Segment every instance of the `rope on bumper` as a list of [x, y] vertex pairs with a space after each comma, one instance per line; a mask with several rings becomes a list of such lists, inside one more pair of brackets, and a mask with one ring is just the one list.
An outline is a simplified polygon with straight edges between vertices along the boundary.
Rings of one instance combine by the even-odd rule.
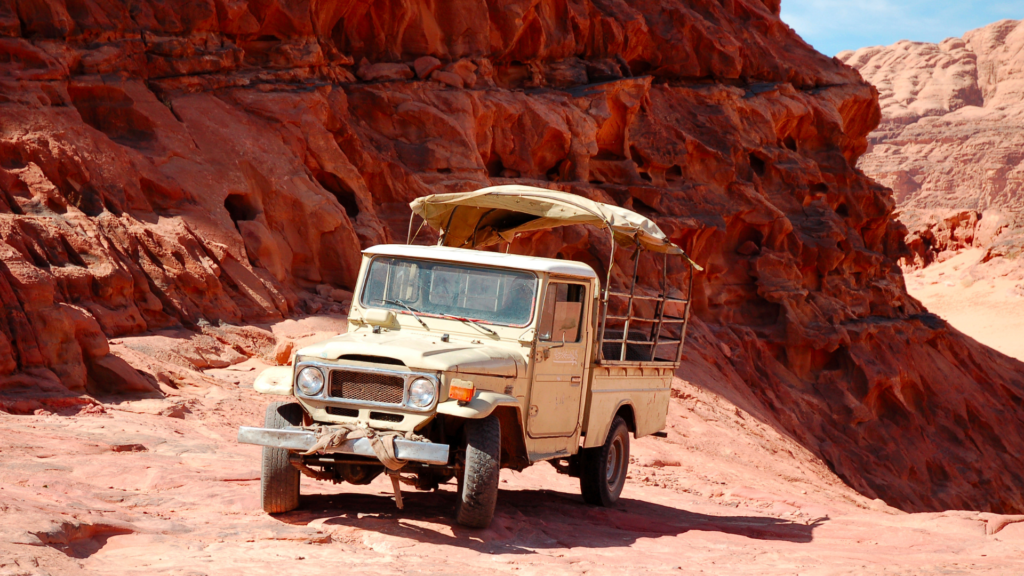
[[372, 429], [362, 424], [354, 425], [320, 426], [315, 429], [317, 440], [315, 444], [302, 455], [311, 455], [318, 452], [340, 447], [346, 441], [364, 438], [368, 439], [376, 455], [383, 465], [390, 470], [398, 470], [405, 466], [407, 461], [396, 458], [394, 440], [399, 437], [412, 441], [427, 442], [427, 439], [412, 432], [391, 431], [387, 430], [383, 431]]

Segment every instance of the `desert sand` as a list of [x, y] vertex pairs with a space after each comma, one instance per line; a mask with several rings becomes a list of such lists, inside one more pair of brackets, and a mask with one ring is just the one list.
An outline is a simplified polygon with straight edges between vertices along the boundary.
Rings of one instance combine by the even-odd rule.
[[1024, 268], [1018, 262], [994, 261], [987, 264], [981, 263], [986, 251], [982, 249], [968, 249], [946, 260], [918, 270], [908, 271], [906, 277], [908, 293], [922, 302], [927, 309], [943, 318], [959, 331], [1002, 353], [1024, 361]]
[[[964, 511], [907, 514], [853, 492], [817, 458], [746, 411], [708, 389], [716, 368], [693, 354], [675, 378], [666, 439], [648, 437], [633, 443], [630, 478], [620, 502], [610, 510], [584, 505], [576, 481], [541, 463], [520, 473], [503, 470], [498, 512], [489, 530], [467, 530], [453, 523], [454, 484], [443, 485], [436, 493], [405, 491], [405, 510], [396, 510], [387, 480], [378, 479], [368, 486], [334, 485], [303, 479], [303, 505], [292, 513], [270, 517], [259, 508], [260, 448], [236, 443], [237, 426], [258, 424], [269, 398], [251, 390], [256, 375], [269, 365], [258, 359], [179, 377], [163, 398], [107, 397], [101, 404], [22, 416], [0, 415], [0, 574], [51, 575], [99, 574], [250, 575], [366, 573], [643, 574], [1018, 574], [1024, 571], [1024, 517]], [[341, 330], [341, 318], [308, 318], [273, 325], [274, 334], [308, 342]], [[138, 361], [139, 341], [114, 344], [113, 351]], [[168, 345], [173, 337], [142, 336]]]

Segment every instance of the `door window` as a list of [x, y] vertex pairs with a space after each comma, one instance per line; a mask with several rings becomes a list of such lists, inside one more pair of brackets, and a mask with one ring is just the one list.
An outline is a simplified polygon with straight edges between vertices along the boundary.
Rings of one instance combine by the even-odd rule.
[[552, 341], [579, 342], [581, 335], [581, 328], [586, 289], [584, 285], [561, 283], [550, 283], [548, 289], [540, 321], [539, 340], [544, 341]]

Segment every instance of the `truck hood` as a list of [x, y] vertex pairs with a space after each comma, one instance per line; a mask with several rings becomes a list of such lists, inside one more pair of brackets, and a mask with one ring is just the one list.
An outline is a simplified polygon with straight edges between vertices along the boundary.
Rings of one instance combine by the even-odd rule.
[[360, 334], [346, 333], [299, 350], [298, 356], [316, 357], [328, 360], [338, 360], [341, 356], [352, 355], [378, 356], [400, 360], [407, 366], [415, 369], [445, 371], [467, 374], [513, 377], [525, 372], [525, 357], [521, 353], [491, 345], [462, 342], [442, 342], [439, 337], [422, 334], [415, 335], [390, 332], [380, 334], [364, 333]]

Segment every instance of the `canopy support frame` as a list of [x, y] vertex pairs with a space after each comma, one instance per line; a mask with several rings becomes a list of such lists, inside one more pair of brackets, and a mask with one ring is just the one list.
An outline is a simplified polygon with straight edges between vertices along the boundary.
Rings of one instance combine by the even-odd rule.
[[695, 267], [691, 259], [687, 258], [689, 265], [689, 274], [686, 305], [684, 312], [683, 323], [680, 334], [680, 342], [677, 351], [675, 362], [677, 366], [680, 364], [683, 350], [683, 343], [688, 327], [691, 311], [691, 306], [693, 295], [693, 279], [695, 272]]
[[668, 294], [667, 280], [668, 264], [667, 253], [663, 253], [663, 266], [661, 298], [658, 303], [656, 309], [657, 321], [652, 326], [651, 330], [652, 334], [649, 335], [653, 342], [652, 349], [652, 361], [656, 358], [657, 350], [659, 343], [664, 320], [664, 314], [667, 302], [666, 298]]
[[[626, 361], [627, 345], [629, 338], [629, 329], [632, 318], [633, 306], [641, 253], [641, 248], [638, 243], [634, 252], [634, 268], [627, 305], [626, 318], [623, 330], [623, 340], [620, 353], [620, 361]], [[652, 361], [654, 355], [652, 350]]]
[[412, 212], [410, 216], [407, 237], [406, 245], [412, 245], [415, 240], [425, 224], [427, 223], [426, 219], [421, 218], [421, 222], [419, 228], [418, 226], [414, 235], [412, 229], [416, 213]]
[[443, 246], [446, 238], [451, 227], [451, 223], [455, 214], [460, 206], [456, 205], [452, 210], [449, 215], [448, 220], [444, 228], [439, 236], [438, 242], [438, 246]]
[[600, 327], [598, 335], [598, 359], [603, 361], [604, 355], [604, 344], [608, 311], [611, 279], [614, 266], [615, 246], [614, 232], [609, 227], [609, 237], [611, 244], [609, 263], [606, 276], [606, 282], [604, 286]]

